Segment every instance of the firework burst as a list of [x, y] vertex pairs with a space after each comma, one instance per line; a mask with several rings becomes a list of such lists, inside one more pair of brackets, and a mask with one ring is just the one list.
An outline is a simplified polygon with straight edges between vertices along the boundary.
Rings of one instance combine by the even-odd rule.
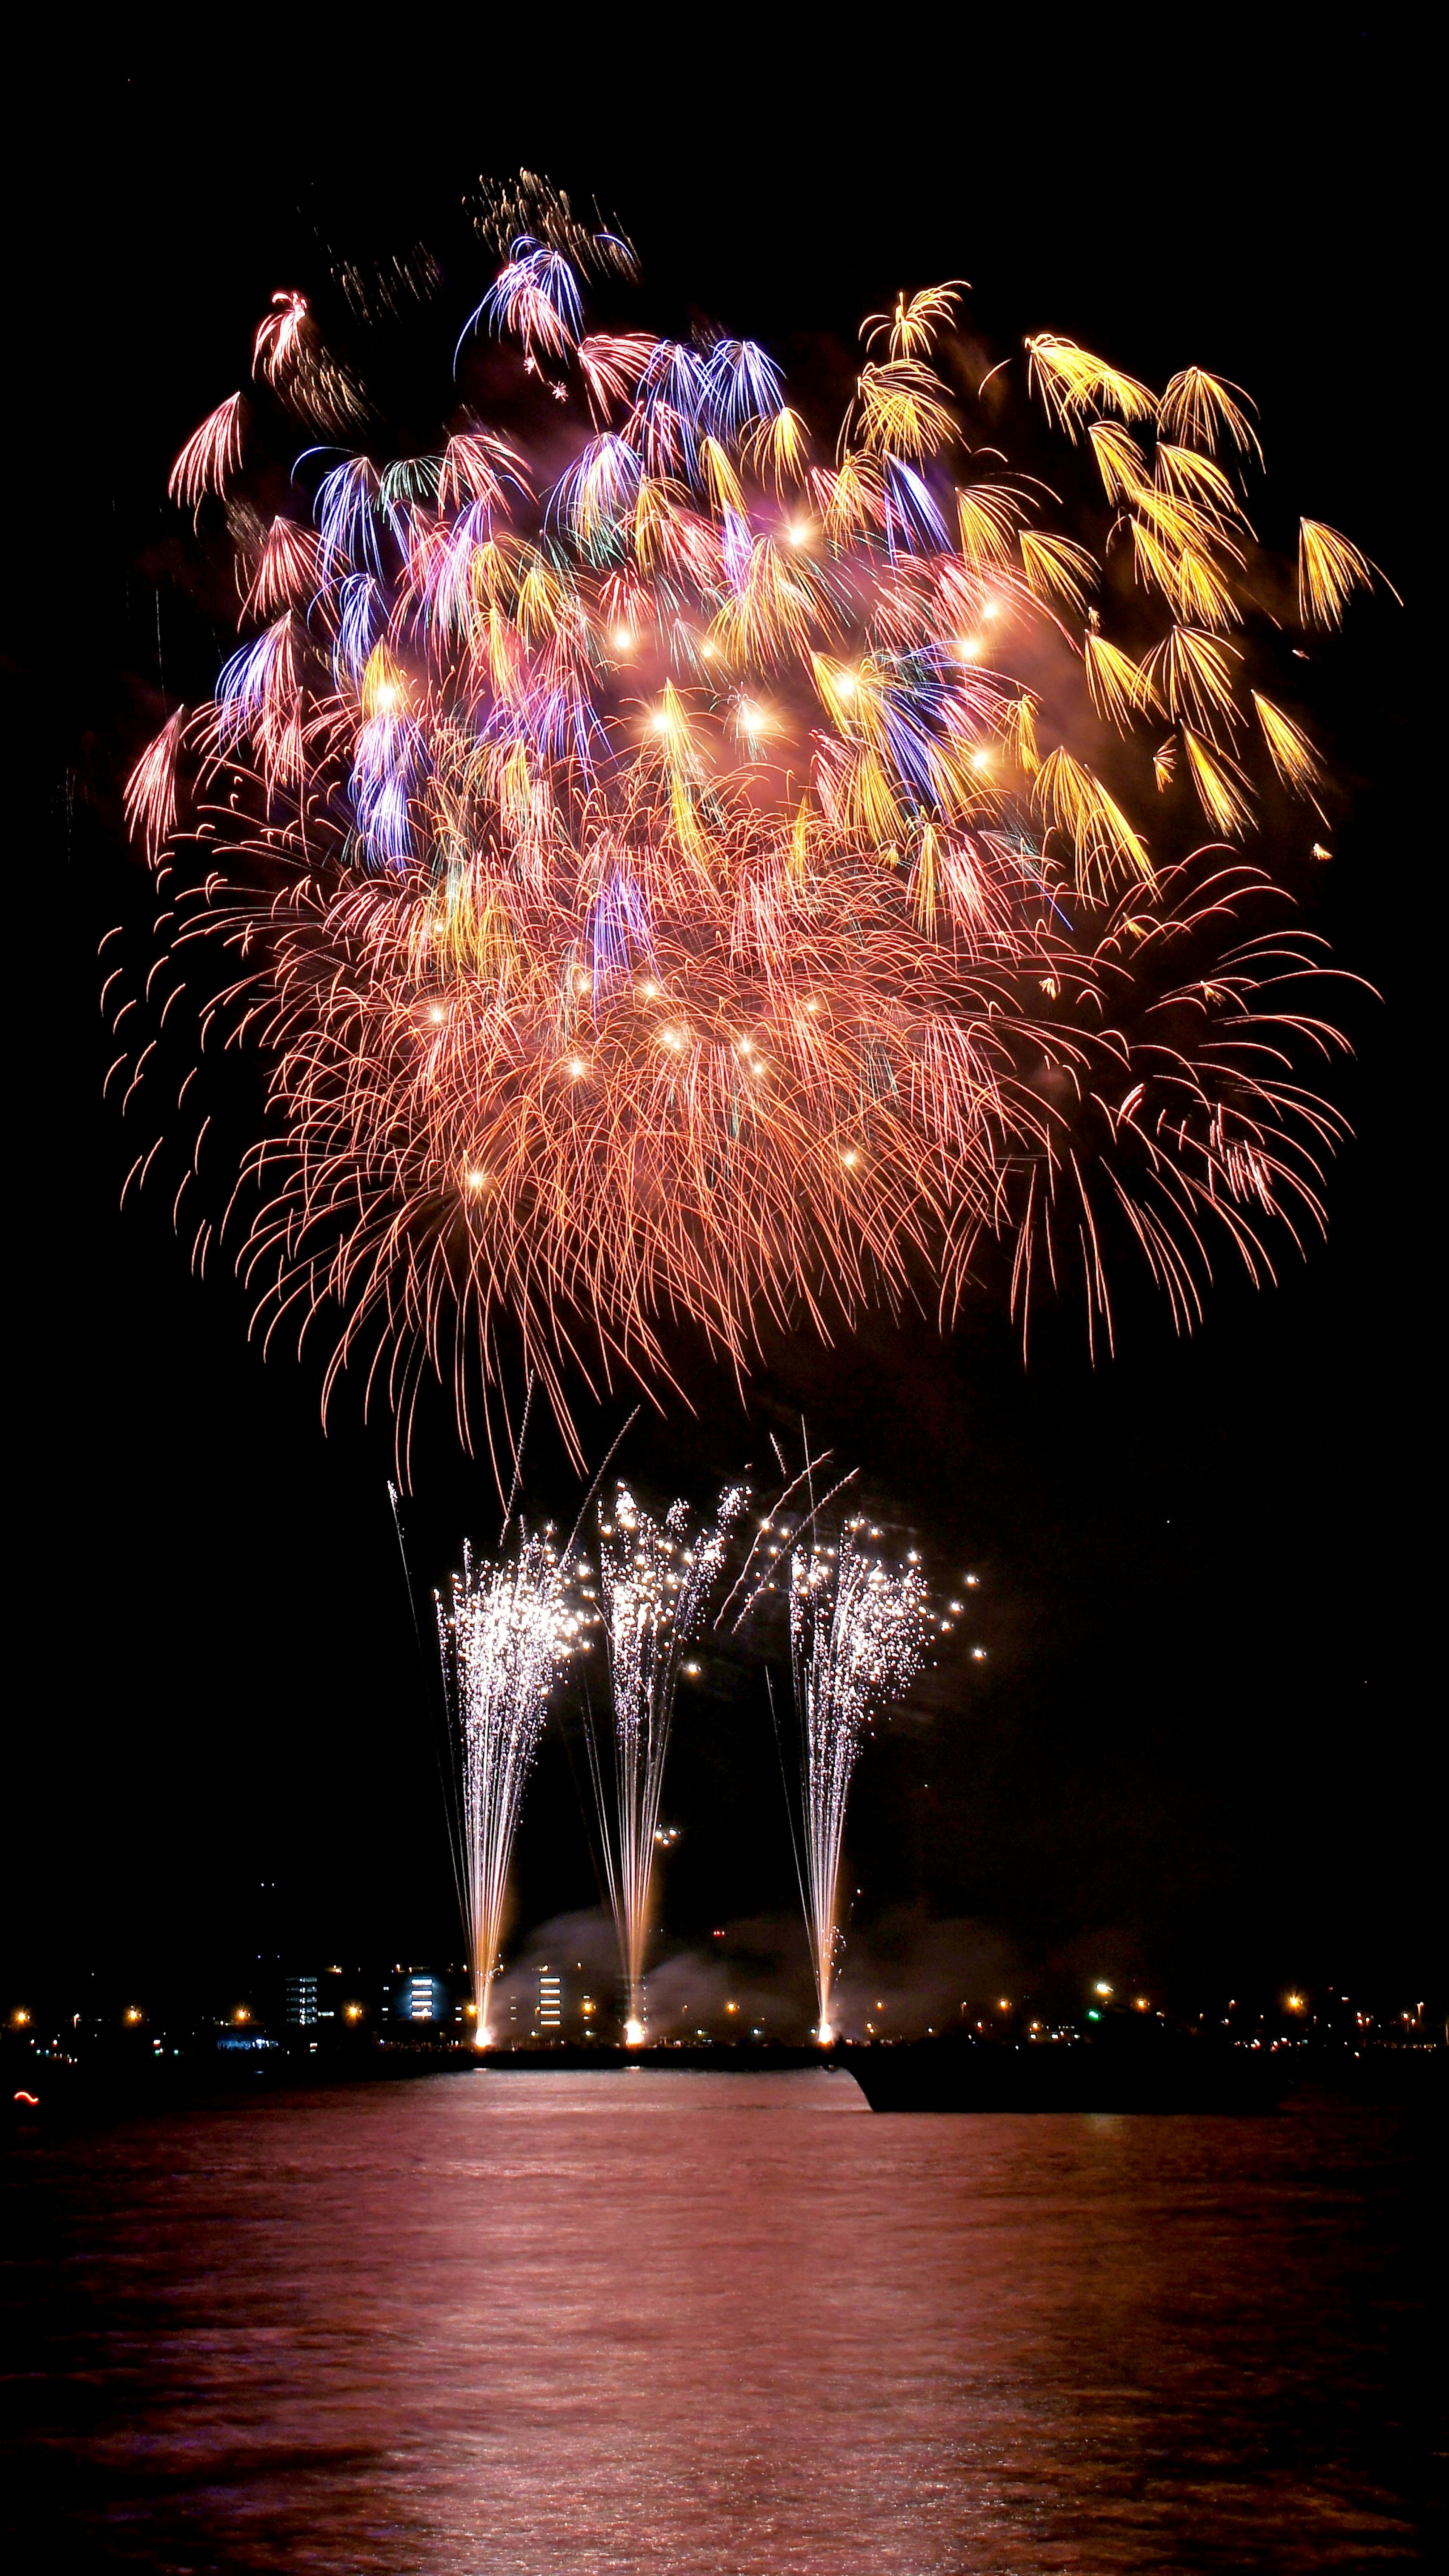
[[[135, 767], [129, 809], [158, 871], [163, 948], [177, 976], [194, 941], [229, 945], [238, 973], [206, 1014], [261, 1050], [270, 1110], [229, 1217], [267, 1324], [336, 1321], [330, 1375], [360, 1355], [404, 1426], [423, 1364], [453, 1386], [461, 1426], [511, 1349], [567, 1419], [569, 1372], [661, 1374], [665, 1325], [685, 1319], [744, 1369], [762, 1318], [837, 1330], [871, 1301], [927, 1300], [949, 1319], [988, 1240], [1007, 1247], [1015, 1308], [1074, 1267], [1094, 1329], [1108, 1318], [1113, 1237], [1133, 1242], [1188, 1323], [1218, 1235], [1262, 1276], [1269, 1220], [1321, 1222], [1317, 1166], [1336, 1129], [1295, 1068], [1335, 1035], [1304, 998], [1315, 946], [1270, 927], [1271, 879], [1244, 849], [1261, 797], [1322, 794], [1320, 758], [1282, 693], [1278, 600], [1246, 516], [1258, 442], [1239, 390], [1189, 367], [1160, 394], [1057, 335], [1027, 343], [1027, 379], [1080, 487], [1071, 528], [1043, 523], [1039, 482], [972, 471], [983, 414], [962, 380], [955, 288], [930, 288], [874, 322], [845, 423], [832, 441], [759, 344], [717, 334], [677, 343], [586, 308], [630, 291], [630, 247], [530, 178], [483, 207], [504, 265], [461, 316], [451, 424], [426, 454], [283, 449], [289, 417], [337, 438], [371, 418], [359, 379], [328, 355], [303, 295], [279, 295], [257, 334], [252, 393], [223, 402], [176, 460], [177, 504], [229, 528], [246, 633], [203, 707], [177, 711]], [[1374, 570], [1345, 538], [1304, 522], [1302, 616], [1327, 626]]]
[[598, 1506], [599, 1586], [614, 1720], [607, 1748], [600, 1745], [590, 1723], [587, 1738], [608, 1884], [626, 1993], [626, 2041], [637, 2046], [645, 2037], [643, 1984], [665, 1760], [684, 1651], [704, 1618], [711, 1589], [725, 1562], [728, 1534], [748, 1498], [742, 1486], [725, 1492], [713, 1522], [694, 1528], [686, 1504], [676, 1501], [660, 1520], [640, 1506], [627, 1486], [618, 1486], [612, 1504]]
[[489, 1996], [498, 1967], [509, 1867], [525, 1787], [536, 1756], [554, 1686], [573, 1655], [587, 1647], [588, 1612], [571, 1595], [568, 1564], [549, 1538], [521, 1532], [509, 1558], [491, 1563], [465, 1549], [463, 1570], [436, 1605], [444, 1678], [461, 1761], [463, 1893], [475, 2015], [475, 2042], [482, 2048], [489, 2042]]
[[813, 1540], [794, 1548], [790, 1563], [790, 1639], [796, 1711], [801, 1741], [801, 1885], [818, 2005], [816, 2036], [823, 2046], [832, 2040], [831, 1995], [840, 1953], [839, 1874], [849, 1791], [862, 1743], [873, 1721], [907, 1691], [922, 1667], [932, 1631], [928, 1590], [914, 1551], [898, 1565], [871, 1551], [865, 1522], [848, 1522], [835, 1543]]

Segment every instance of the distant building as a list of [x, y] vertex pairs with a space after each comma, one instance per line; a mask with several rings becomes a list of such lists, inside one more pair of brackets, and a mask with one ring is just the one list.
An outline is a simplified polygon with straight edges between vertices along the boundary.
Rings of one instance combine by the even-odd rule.
[[451, 2014], [451, 1998], [445, 1984], [429, 1972], [415, 1971], [399, 1981], [392, 1990], [392, 2011], [397, 2018], [413, 2023], [436, 2023], [447, 2020]]
[[558, 2032], [562, 2026], [562, 2005], [563, 2001], [561, 1976], [545, 1965], [539, 1970], [536, 2027], [540, 2033]]
[[285, 1979], [283, 2019], [290, 2027], [309, 2027], [318, 2021], [318, 1979], [314, 1973], [297, 1973]]

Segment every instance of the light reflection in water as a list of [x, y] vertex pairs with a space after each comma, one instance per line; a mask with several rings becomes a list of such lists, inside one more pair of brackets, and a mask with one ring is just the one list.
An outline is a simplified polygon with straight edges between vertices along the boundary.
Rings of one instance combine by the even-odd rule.
[[328, 2576], [563, 2576], [683, 2570], [694, 2576], [984, 2576], [999, 2570], [1295, 2569], [1413, 2564], [1404, 2494], [1411, 2475], [1384, 2426], [1414, 2312], [1394, 2265], [1407, 2168], [1392, 2116], [1321, 2112], [1272, 2120], [818, 2117], [865, 2107], [850, 2078], [820, 2067], [794, 2076], [470, 2074], [256, 2101], [21, 2151], [34, 2254], [12, 2280], [11, 2325], [44, 2341], [27, 2447], [11, 2455], [35, 2537], [93, 2549], [96, 2563], [155, 2569], [305, 2567]]

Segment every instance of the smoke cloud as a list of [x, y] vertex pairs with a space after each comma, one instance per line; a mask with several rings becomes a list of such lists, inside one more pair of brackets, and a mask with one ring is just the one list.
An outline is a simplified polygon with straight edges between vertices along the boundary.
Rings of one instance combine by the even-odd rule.
[[[842, 2038], [907, 2038], [948, 2029], [993, 2009], [998, 1997], [1018, 1997], [1023, 1973], [1016, 1952], [999, 1934], [967, 1917], [931, 1922], [916, 1910], [886, 1913], [847, 1940], [832, 2006], [832, 2024]], [[703, 2034], [714, 2041], [755, 2037], [797, 2044], [809, 2039], [817, 2014], [804, 1926], [794, 1915], [770, 1914], [732, 1920], [686, 1946], [662, 1946], [645, 1978], [650, 2039], [684, 2039]], [[591, 2019], [601, 2036], [617, 2036], [623, 1978], [611, 1920], [600, 1909], [562, 1914], [537, 1927], [494, 1985], [493, 2023], [499, 2038], [534, 2027], [539, 1974], [546, 1969], [561, 1975], [566, 2029], [575, 2034], [585, 1997], [595, 2006]]]

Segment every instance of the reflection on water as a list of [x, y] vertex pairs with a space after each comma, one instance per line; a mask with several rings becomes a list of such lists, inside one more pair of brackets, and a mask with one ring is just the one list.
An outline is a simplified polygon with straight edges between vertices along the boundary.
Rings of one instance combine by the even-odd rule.
[[698, 2576], [989, 2576], [996, 2570], [1378, 2569], [1413, 2566], [1420, 2316], [1411, 2259], [1417, 2167], [1395, 2117], [1324, 2109], [1265, 2120], [818, 2116], [864, 2106], [851, 2080], [819, 2069], [793, 2076], [476, 2074], [259, 2100], [19, 2151], [9, 2172], [11, 2421], [4, 2491], [25, 2532], [13, 2566], [538, 2576], [675, 2570]]
[[856, 2080], [842, 2068], [828, 2066], [773, 2072], [731, 2074], [686, 2070], [656, 2071], [638, 2064], [619, 2070], [561, 2075], [504, 2070], [492, 2082], [487, 2106], [497, 2114], [526, 2108], [539, 2114], [646, 2110], [650, 2112], [841, 2111], [869, 2113], [869, 2105]]

